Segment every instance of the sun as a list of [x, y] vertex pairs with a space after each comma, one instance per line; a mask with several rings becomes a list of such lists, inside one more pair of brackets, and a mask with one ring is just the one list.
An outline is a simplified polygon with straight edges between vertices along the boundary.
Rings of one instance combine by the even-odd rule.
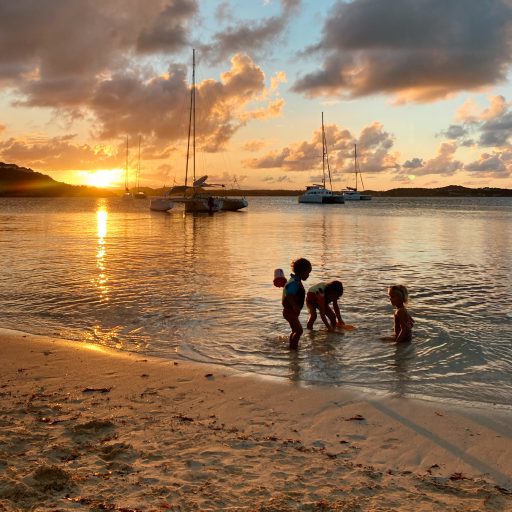
[[104, 169], [102, 170], [98, 170], [92, 171], [85, 173], [85, 185], [92, 186], [102, 188], [114, 187], [119, 186], [121, 182], [121, 178], [124, 172], [119, 169]]

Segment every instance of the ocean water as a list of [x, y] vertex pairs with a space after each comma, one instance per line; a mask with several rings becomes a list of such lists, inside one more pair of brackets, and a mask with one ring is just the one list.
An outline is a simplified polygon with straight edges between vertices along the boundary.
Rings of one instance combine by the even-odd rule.
[[[385, 394], [512, 408], [512, 198], [375, 198], [371, 201], [336, 205], [299, 205], [294, 197], [252, 197], [246, 211], [218, 213], [212, 216], [185, 214], [179, 205], [167, 215], [149, 211], [147, 200], [105, 199], [0, 199], [0, 261], [3, 272], [0, 294], [3, 327], [88, 342], [165, 358], [182, 358], [233, 367], [243, 371], [306, 383], [366, 389]], [[314, 332], [305, 331], [298, 353], [288, 351], [288, 326], [281, 314], [281, 290], [272, 285], [274, 268], [283, 268], [288, 275], [290, 260], [302, 256], [309, 258], [314, 267], [306, 287], [325, 280], [341, 279], [346, 290], [339, 304], [345, 321], [357, 326], [357, 330], [341, 334], [327, 333], [318, 319]], [[409, 309], [415, 320], [413, 343], [401, 345], [381, 341], [381, 337], [392, 334], [392, 311], [386, 291], [389, 284], [406, 284], [410, 292]], [[307, 317], [304, 310], [301, 319], [304, 325]]]

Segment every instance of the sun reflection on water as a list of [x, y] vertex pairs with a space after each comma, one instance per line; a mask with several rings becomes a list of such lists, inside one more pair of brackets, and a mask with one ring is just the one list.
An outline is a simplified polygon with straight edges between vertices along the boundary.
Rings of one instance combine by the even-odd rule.
[[106, 245], [108, 213], [106, 205], [106, 201], [103, 199], [98, 201], [98, 208], [96, 212], [97, 222], [97, 241], [96, 264], [99, 273], [94, 281], [100, 295], [100, 301], [109, 301], [109, 295], [108, 279], [106, 271], [106, 254], [107, 256]]

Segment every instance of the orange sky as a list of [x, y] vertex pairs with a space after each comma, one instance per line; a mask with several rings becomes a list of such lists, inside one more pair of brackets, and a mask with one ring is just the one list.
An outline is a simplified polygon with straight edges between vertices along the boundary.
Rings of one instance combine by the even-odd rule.
[[365, 188], [377, 190], [411, 186], [434, 187], [448, 185], [512, 187], [511, 119], [509, 70], [512, 57], [508, 43], [512, 37], [512, 9], [509, 1], [453, 0], [375, 0], [335, 1], [265, 0], [261, 1], [125, 0], [121, 17], [117, 0], [61, 2], [0, 0], [0, 161], [26, 166], [66, 183], [124, 187], [126, 167], [126, 136], [129, 140], [128, 180], [133, 189], [138, 160], [138, 142], [141, 138], [140, 185], [154, 187], [184, 182], [189, 114], [192, 48], [196, 48], [196, 106], [197, 175], [209, 174], [210, 182], [237, 183], [242, 187], [298, 189], [321, 179], [322, 159], [321, 115], [323, 111], [330, 164], [335, 188], [353, 185], [353, 150], [356, 143]]

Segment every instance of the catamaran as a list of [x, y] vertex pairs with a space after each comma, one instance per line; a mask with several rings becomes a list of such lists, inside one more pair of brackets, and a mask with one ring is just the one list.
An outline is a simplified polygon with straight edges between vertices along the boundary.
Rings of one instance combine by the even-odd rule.
[[[330, 204], [339, 204], [344, 203], [344, 198], [342, 193], [334, 192], [332, 189], [331, 173], [329, 164], [326, 139], [325, 135], [323, 113], [322, 111], [322, 142], [323, 146], [322, 165], [322, 184], [315, 184], [307, 186], [305, 192], [298, 197], [299, 203]], [[326, 170], [329, 178], [329, 189], [326, 188]]]

